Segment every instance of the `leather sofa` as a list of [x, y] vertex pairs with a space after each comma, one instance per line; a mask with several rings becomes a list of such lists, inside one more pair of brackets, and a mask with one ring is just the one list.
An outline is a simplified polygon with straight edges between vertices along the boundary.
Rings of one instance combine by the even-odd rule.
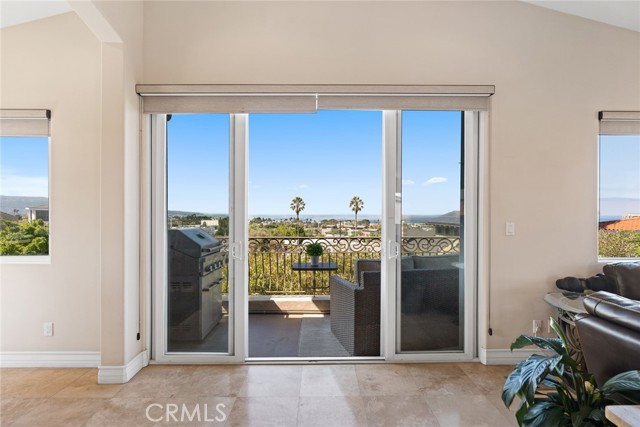
[[640, 262], [619, 262], [617, 263], [611, 263], [604, 266], [603, 271], [604, 274], [607, 279], [609, 289], [603, 289], [627, 298], [640, 301]]
[[[575, 322], [579, 334], [581, 345], [588, 371], [595, 376], [597, 384], [601, 386], [609, 379], [617, 374], [631, 370], [640, 370], [640, 301], [632, 299], [606, 291], [599, 291], [585, 297], [584, 304], [587, 314], [578, 315]], [[640, 279], [634, 283], [640, 289]], [[628, 289], [623, 286], [622, 290], [627, 293]], [[630, 282], [624, 282], [625, 287]], [[629, 273], [627, 268], [624, 273]]]
[[608, 264], [603, 267], [606, 290], [599, 291], [586, 296], [583, 304], [587, 313], [576, 317], [576, 325], [588, 371], [594, 374], [599, 385], [603, 384], [610, 378], [621, 372], [640, 369], [640, 262], [618, 262]]

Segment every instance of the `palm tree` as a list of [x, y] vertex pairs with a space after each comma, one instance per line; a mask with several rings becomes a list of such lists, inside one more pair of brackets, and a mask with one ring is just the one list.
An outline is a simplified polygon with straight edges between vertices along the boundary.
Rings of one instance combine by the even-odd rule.
[[295, 197], [292, 201], [290, 207], [296, 214], [296, 218], [298, 222], [299, 220], [299, 213], [304, 210], [305, 206], [305, 203], [301, 197]]
[[351, 200], [349, 205], [351, 209], [351, 210], [355, 212], [355, 227], [357, 230], [357, 218], [358, 212], [362, 210], [364, 204], [363, 200], [358, 197], [359, 196], [354, 196]]

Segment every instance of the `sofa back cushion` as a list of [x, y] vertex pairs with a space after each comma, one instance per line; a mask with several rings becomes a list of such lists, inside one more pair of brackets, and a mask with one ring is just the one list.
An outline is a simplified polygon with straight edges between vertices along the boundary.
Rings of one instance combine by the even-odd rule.
[[603, 269], [606, 276], [612, 279], [615, 284], [616, 289], [612, 291], [624, 297], [636, 300], [640, 300], [640, 262], [620, 262], [605, 265]]
[[380, 272], [381, 268], [381, 259], [358, 259], [355, 261], [354, 272], [354, 282], [359, 286], [363, 287], [362, 278], [362, 273], [371, 271], [376, 272]]
[[460, 262], [460, 256], [458, 252], [454, 254], [443, 255], [437, 256], [413, 256], [414, 266], [415, 269], [436, 269], [453, 268], [453, 263]]

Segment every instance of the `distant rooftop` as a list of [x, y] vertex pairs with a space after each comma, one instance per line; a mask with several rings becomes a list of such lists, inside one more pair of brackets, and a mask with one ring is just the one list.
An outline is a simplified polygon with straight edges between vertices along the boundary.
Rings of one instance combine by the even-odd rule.
[[629, 219], [624, 219], [613, 221], [609, 221], [599, 223], [599, 228], [605, 230], [628, 231], [640, 231], [640, 214], [637, 218]]

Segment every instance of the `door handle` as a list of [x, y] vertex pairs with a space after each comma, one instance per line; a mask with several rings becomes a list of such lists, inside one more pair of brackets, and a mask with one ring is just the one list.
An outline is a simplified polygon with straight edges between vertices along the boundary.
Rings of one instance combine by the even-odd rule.
[[390, 240], [388, 242], [388, 252], [387, 250], [389, 260], [398, 258], [400, 254], [400, 246], [396, 241]]
[[232, 244], [231, 243], [230, 250], [232, 258], [236, 259], [237, 260], [241, 260], [243, 259], [242, 254], [242, 242], [239, 241]]

